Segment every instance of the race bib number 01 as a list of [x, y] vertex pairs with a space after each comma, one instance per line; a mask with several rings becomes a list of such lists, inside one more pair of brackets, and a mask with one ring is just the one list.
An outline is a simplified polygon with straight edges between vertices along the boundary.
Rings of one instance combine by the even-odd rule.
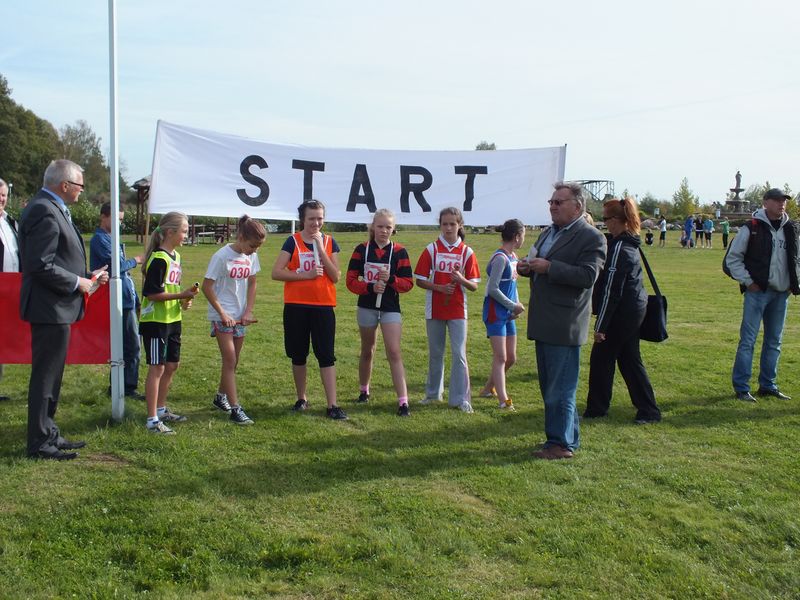
[[368, 283], [375, 283], [380, 279], [380, 274], [383, 270], [388, 268], [388, 265], [385, 263], [380, 263], [366, 262], [364, 265], [364, 280]]
[[298, 252], [299, 266], [296, 272], [308, 272], [315, 271], [316, 267], [316, 263], [313, 252]]
[[167, 284], [180, 285], [182, 272], [180, 264], [173, 261], [170, 266], [169, 270], [167, 274], [166, 280]]
[[461, 270], [461, 265], [462, 255], [458, 253], [438, 253], [436, 256], [436, 261], [435, 270], [441, 272], [446, 273], [450, 273]]

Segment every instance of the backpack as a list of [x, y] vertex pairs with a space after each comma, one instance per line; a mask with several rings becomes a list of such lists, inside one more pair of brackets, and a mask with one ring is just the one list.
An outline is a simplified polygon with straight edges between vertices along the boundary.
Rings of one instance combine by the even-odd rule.
[[[722, 261], [722, 270], [724, 274], [733, 279], [735, 279], [732, 274], [727, 264], [727, 258], [729, 253], [733, 243], [729, 244]], [[750, 222], [744, 223], [743, 227], [747, 227], [751, 233], [758, 227], [758, 219], [754, 218]], [[749, 244], [752, 243], [752, 234], [748, 240], [748, 250], [749, 248]]]

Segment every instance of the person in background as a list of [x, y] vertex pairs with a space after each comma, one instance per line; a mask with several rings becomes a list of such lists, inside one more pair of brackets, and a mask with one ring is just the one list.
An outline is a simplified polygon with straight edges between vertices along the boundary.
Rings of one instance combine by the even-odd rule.
[[645, 244], [649, 246], [653, 246], [653, 240], [654, 236], [650, 228], [648, 228], [646, 233], [645, 236]]
[[791, 398], [779, 390], [776, 379], [789, 294], [800, 295], [800, 261], [798, 257], [800, 226], [789, 218], [785, 211], [786, 203], [791, 197], [779, 189], [773, 187], [764, 194], [763, 207], [755, 212], [752, 220], [741, 227], [731, 244], [725, 260], [731, 276], [739, 282], [743, 298], [743, 311], [739, 340], [732, 372], [732, 384], [737, 399], [749, 402], [757, 402], [750, 390], [754, 347], [762, 321], [764, 326], [757, 395], [787, 400]]
[[722, 238], [723, 248], [727, 249], [728, 245], [730, 229], [730, 224], [727, 217], [723, 216], [719, 224], [722, 234]]
[[667, 223], [666, 219], [662, 214], [659, 224], [659, 233], [660, 231], [659, 240], [659, 247], [666, 247], [666, 241]]
[[656, 403], [654, 392], [640, 354], [639, 329], [644, 318], [647, 302], [647, 294], [644, 288], [639, 248], [640, 219], [636, 205], [628, 199], [606, 201], [603, 206], [604, 218], [609, 234], [607, 260], [593, 290], [592, 303], [593, 313], [597, 315], [590, 361], [589, 388], [584, 418], [606, 417], [611, 401], [616, 363], [625, 382], [632, 402], [637, 411], [634, 421], [638, 424], [654, 423], [661, 420], [661, 412]]
[[[5, 181], [0, 178], [0, 272], [19, 272], [19, 264], [18, 228], [16, 220], [6, 211], [6, 207], [8, 199], [9, 187]], [[6, 395], [0, 395], [0, 401], [8, 401], [10, 398]], [[0, 363], [0, 380], [2, 380], [4, 367]]]
[[[140, 340], [138, 330], [137, 312], [139, 300], [129, 271], [144, 261], [141, 255], [126, 259], [124, 243], [119, 244], [119, 271], [122, 293], [122, 318], [124, 377], [124, 393], [126, 397], [144, 401], [146, 397], [138, 392], [140, 353]], [[110, 202], [106, 202], [100, 208], [100, 223], [90, 242], [90, 269], [94, 270], [111, 263], [112, 249], [111, 229], [112, 223]], [[118, 220], [122, 223], [125, 211], [119, 211]]]
[[606, 258], [606, 241], [603, 235], [582, 218], [585, 203], [583, 187], [573, 182], [557, 182], [549, 202], [552, 226], [544, 230], [534, 245], [536, 251], [517, 263], [518, 274], [530, 277], [530, 296], [527, 338], [535, 341], [537, 370], [540, 390], [544, 401], [546, 442], [533, 456], [542, 459], [571, 459], [579, 445], [579, 424], [575, 399], [580, 367], [580, 348], [588, 339], [592, 289]]
[[695, 247], [705, 247], [704, 237], [703, 232], [703, 220], [702, 215], [698, 214], [695, 217], [693, 226], [695, 234]]
[[710, 216], [706, 215], [705, 219], [703, 221], [703, 227], [704, 243], [706, 248], [711, 249], [712, 247], [712, 234], [714, 230], [714, 225], [713, 221]]
[[85, 446], [85, 441], [70, 441], [64, 438], [54, 420], [58, 406], [72, 323], [83, 318], [86, 298], [96, 283], [105, 284], [108, 280], [106, 266], [91, 273], [86, 272], [86, 259], [84, 243], [79, 231], [72, 221], [69, 206], [76, 203], [84, 188], [82, 167], [69, 160], [55, 160], [50, 163], [44, 174], [43, 187], [27, 204], [21, 215], [19, 231], [19, 252], [22, 277], [20, 296], [20, 317], [30, 323], [32, 360], [28, 394], [27, 452], [29, 457], [56, 460], [70, 460], [78, 457], [75, 451]]
[[693, 237], [693, 233], [695, 226], [695, 221], [693, 215], [688, 215], [684, 223], [683, 228], [683, 234], [681, 238], [681, 246], [686, 249], [690, 249], [694, 247]]

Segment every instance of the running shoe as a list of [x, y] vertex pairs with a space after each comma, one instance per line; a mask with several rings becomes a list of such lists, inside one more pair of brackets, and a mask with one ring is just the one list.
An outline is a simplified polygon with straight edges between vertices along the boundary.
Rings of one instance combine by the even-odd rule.
[[327, 408], [326, 416], [334, 420], [347, 420], [348, 416], [339, 406], [335, 405]]
[[368, 403], [370, 396], [368, 392], [362, 391], [359, 395], [357, 400], [355, 401], [358, 403]]
[[233, 422], [238, 425], [250, 425], [254, 424], [254, 420], [250, 419], [241, 406], [237, 407], [232, 407], [229, 419]]
[[155, 424], [147, 426], [147, 431], [156, 434], [175, 435], [175, 431], [174, 431], [160, 420], [155, 423]]
[[222, 393], [216, 393], [215, 397], [212, 403], [214, 407], [215, 407], [224, 412], [229, 413], [231, 412], [231, 406], [229, 402], [226, 394]]
[[307, 410], [308, 406], [308, 404], [307, 400], [303, 399], [298, 399], [294, 405], [292, 409], [293, 411], [300, 412]]
[[398, 410], [397, 415], [401, 417], [409, 417], [410, 413], [408, 404], [400, 404]]
[[163, 414], [159, 415], [159, 420], [166, 422], [185, 422], [187, 419], [187, 417], [173, 413], [168, 407], [165, 407], [165, 410]]

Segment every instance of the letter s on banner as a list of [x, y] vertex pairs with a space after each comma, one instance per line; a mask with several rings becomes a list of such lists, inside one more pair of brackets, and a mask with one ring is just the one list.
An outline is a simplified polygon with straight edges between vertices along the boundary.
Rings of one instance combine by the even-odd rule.
[[270, 192], [269, 187], [265, 180], [257, 176], [250, 173], [250, 167], [256, 166], [262, 169], [269, 168], [265, 159], [258, 155], [249, 155], [240, 163], [240, 172], [243, 179], [247, 182], [259, 188], [260, 194], [255, 197], [248, 196], [246, 190], [242, 188], [236, 190], [238, 196], [241, 201], [250, 206], [259, 206], [263, 204], [267, 201]]

